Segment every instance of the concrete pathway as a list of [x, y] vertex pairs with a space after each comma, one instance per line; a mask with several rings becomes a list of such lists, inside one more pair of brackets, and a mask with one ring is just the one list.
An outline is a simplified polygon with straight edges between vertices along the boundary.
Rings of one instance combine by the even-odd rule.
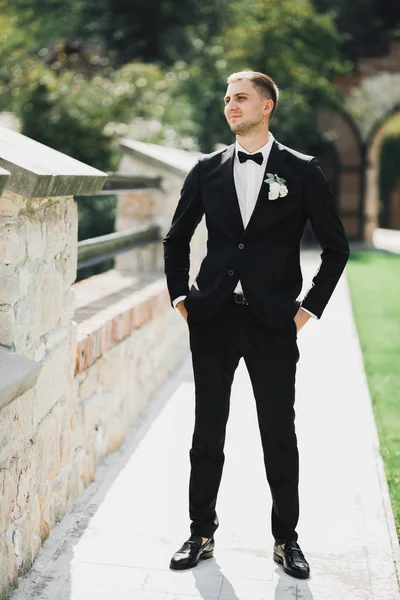
[[[300, 458], [300, 504], [299, 541], [311, 565], [312, 575], [306, 582], [293, 579], [273, 562], [270, 517], [271, 499], [265, 476], [253, 397], [247, 371], [241, 362], [235, 378], [226, 444], [226, 461], [217, 507], [221, 525], [217, 532], [215, 557], [186, 572], [172, 572], [168, 568], [170, 556], [188, 536], [187, 491], [189, 472], [189, 450], [193, 425], [194, 390], [189, 358], [154, 399], [140, 422], [130, 432], [120, 450], [109, 457], [73, 511], [53, 529], [28, 577], [22, 580], [12, 599], [75, 600], [302, 600], [394, 600], [400, 599], [395, 571], [399, 564], [399, 550], [358, 343], [351, 313], [346, 281], [343, 277], [321, 321], [310, 321], [298, 336], [300, 356], [297, 384], [296, 419]], [[305, 253], [302, 263], [307, 287], [319, 261], [317, 253]]]

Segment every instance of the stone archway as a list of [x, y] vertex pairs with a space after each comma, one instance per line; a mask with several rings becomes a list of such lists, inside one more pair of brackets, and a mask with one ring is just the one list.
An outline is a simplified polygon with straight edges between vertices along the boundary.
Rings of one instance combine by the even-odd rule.
[[379, 221], [380, 209], [379, 174], [379, 152], [386, 127], [392, 119], [400, 114], [400, 104], [397, 105], [379, 120], [374, 126], [368, 138], [366, 145], [366, 169], [365, 177], [366, 181], [365, 204], [365, 213], [363, 237], [368, 241], [372, 240], [373, 231], [380, 225]]
[[[320, 135], [325, 144], [330, 144], [335, 157], [336, 169], [335, 174], [330, 176], [326, 170], [326, 174], [331, 183], [340, 215], [348, 238], [354, 240], [363, 238], [364, 228], [364, 183], [365, 147], [358, 129], [352, 118], [342, 107], [321, 107], [317, 113], [317, 127]], [[320, 160], [323, 167], [323, 155]], [[317, 150], [316, 155], [320, 158]]]

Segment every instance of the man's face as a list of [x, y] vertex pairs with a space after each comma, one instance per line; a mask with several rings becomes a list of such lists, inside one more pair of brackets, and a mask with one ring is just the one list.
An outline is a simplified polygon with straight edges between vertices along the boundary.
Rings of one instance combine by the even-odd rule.
[[225, 106], [225, 115], [232, 132], [239, 135], [244, 135], [263, 124], [267, 124], [273, 105], [273, 101], [263, 97], [249, 79], [243, 79], [239, 81], [229, 83], [224, 100]]

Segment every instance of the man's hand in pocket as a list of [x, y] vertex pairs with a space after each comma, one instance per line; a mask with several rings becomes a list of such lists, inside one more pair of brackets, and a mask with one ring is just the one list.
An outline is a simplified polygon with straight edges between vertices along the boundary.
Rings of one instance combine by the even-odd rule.
[[179, 310], [180, 313], [186, 322], [187, 324], [187, 319], [188, 313], [185, 307], [184, 302], [182, 299], [176, 306], [176, 309]]
[[300, 307], [298, 311], [294, 317], [294, 320], [296, 324], [297, 332], [298, 333], [311, 317], [311, 315], [305, 311]]

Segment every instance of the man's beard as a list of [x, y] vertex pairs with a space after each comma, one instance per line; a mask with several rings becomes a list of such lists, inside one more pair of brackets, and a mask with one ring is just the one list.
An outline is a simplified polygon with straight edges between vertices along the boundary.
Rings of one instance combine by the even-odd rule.
[[262, 119], [261, 119], [257, 121], [251, 121], [247, 120], [240, 123], [233, 123], [235, 122], [230, 123], [230, 127], [232, 132], [238, 135], [245, 135], [249, 133], [253, 130], [257, 128], [262, 122]]

